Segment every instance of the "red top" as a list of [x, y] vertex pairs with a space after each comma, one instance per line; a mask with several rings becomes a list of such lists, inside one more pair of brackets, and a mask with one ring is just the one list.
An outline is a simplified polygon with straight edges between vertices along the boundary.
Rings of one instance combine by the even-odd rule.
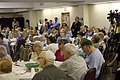
[[65, 61], [64, 56], [59, 49], [55, 52], [56, 60], [59, 61]]

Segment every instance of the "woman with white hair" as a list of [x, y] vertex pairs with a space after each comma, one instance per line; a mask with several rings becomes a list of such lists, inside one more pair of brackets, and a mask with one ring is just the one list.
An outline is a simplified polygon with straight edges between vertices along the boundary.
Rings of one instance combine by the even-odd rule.
[[62, 51], [63, 51], [64, 58], [66, 59], [60, 66], [59, 68], [65, 72], [66, 72], [67, 75], [70, 76], [75, 80], [83, 80], [85, 75], [88, 70], [85, 60], [81, 57], [83, 56], [80, 56], [76, 50], [75, 46], [73, 44], [69, 43], [65, 44], [65, 45]]
[[37, 61], [38, 56], [39, 56], [43, 49], [43, 46], [41, 42], [39, 41], [35, 41], [33, 48], [34, 52], [32, 53], [31, 58], [33, 61]]
[[64, 71], [61, 70], [54, 66], [55, 56], [53, 52], [48, 50], [49, 51], [42, 51], [38, 58], [39, 64], [40, 62], [40, 67], [44, 68], [43, 69], [40, 73], [39, 71], [37, 74], [36, 73], [32, 80], [74, 80], [72, 78], [67, 76], [64, 72]]
[[12, 61], [12, 60], [11, 56], [7, 53], [7, 50], [5, 46], [1, 45], [0, 46], [0, 60], [7, 59], [11, 61]]

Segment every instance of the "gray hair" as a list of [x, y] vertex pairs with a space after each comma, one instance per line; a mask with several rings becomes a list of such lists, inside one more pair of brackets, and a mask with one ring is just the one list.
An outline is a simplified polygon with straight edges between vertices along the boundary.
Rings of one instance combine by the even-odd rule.
[[69, 54], [67, 55], [71, 56], [75, 54], [78, 54], [78, 50], [77, 52], [75, 45], [70, 43], [66, 43], [68, 44], [65, 44], [64, 49], [65, 52], [67, 52], [62, 54]]
[[5, 46], [1, 45], [0, 46], [0, 55], [1, 53], [4, 57], [7, 53], [7, 50]]
[[[42, 51], [43, 49], [43, 47], [42, 42], [38, 41], [35, 41], [34, 45], [38, 45], [39, 46]], [[33, 45], [33, 47], [34, 47], [34, 46]]]
[[95, 35], [91, 38], [95, 40], [91, 42], [93, 42], [93, 45], [95, 43], [99, 43], [100, 40], [100, 36], [99, 35]]
[[49, 50], [47, 51], [42, 51], [39, 56], [40, 58], [41, 56], [42, 55], [46, 55], [44, 57], [46, 60], [54, 62], [56, 58], [53, 52]]

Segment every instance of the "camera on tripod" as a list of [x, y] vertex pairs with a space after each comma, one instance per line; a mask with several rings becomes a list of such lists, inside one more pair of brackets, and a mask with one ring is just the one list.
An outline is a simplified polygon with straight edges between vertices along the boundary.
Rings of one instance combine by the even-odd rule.
[[120, 24], [120, 12], [118, 12], [118, 10], [113, 11], [111, 10], [110, 9], [110, 13], [106, 14], [108, 15], [107, 20], [108, 18], [112, 25], [113, 23], [114, 25], [114, 20], [117, 24], [118, 27]]

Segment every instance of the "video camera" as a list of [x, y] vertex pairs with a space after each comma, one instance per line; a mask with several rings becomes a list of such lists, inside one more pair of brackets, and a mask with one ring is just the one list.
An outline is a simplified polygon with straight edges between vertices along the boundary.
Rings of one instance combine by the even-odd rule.
[[112, 25], [113, 23], [114, 25], [114, 19], [116, 22], [118, 27], [120, 24], [120, 12], [118, 12], [118, 10], [113, 11], [111, 10], [110, 9], [110, 13], [106, 14], [108, 15], [107, 20], [108, 18]]

